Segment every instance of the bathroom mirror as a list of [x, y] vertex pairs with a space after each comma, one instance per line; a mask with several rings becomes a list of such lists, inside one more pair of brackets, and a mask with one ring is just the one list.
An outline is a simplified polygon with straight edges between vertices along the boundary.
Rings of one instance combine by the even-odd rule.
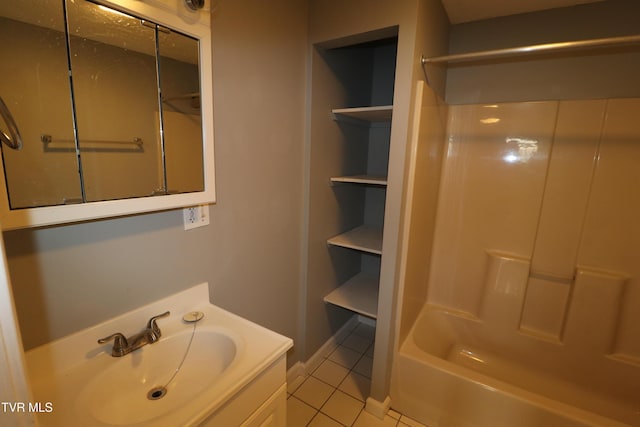
[[[2, 149], [3, 165], [12, 207], [46, 206], [65, 203], [72, 200], [81, 200], [81, 188], [75, 151], [58, 152], [47, 155], [40, 141], [40, 132], [45, 132], [69, 141], [73, 140], [73, 117], [71, 109], [64, 13], [59, 1], [48, 0], [44, 2], [51, 10], [46, 17], [38, 7], [24, 8], [17, 1], [0, 1], [0, 57], [4, 58], [0, 83], [0, 93], [19, 129], [24, 142], [21, 150], [13, 150], [3, 145]], [[7, 130], [6, 118], [0, 118], [0, 129]], [[40, 22], [44, 25], [36, 25], [32, 22]], [[50, 7], [56, 2], [58, 7]]]
[[[86, 201], [94, 201], [149, 196], [162, 188], [162, 144], [159, 122], [156, 117], [159, 113], [158, 94], [159, 83], [156, 70], [155, 25], [146, 25], [138, 18], [86, 1], [66, 1], [69, 32], [69, 51], [79, 151], [80, 170]], [[57, 142], [54, 134], [52, 142]]]
[[203, 178], [204, 174], [203, 167], [201, 132], [202, 124], [198, 66], [198, 45], [197, 41], [178, 33], [164, 29], [158, 33], [159, 67], [161, 78], [160, 82], [163, 104], [162, 126], [164, 133], [165, 173], [168, 192], [179, 192], [202, 191], [204, 185]]
[[162, 7], [131, 0], [118, 0], [97, 3], [89, 0], [3, 0], [0, 4], [0, 54], [5, 58], [0, 86], [0, 94], [12, 117], [0, 117], [0, 130], [6, 131], [9, 120], [14, 121], [23, 139], [23, 148], [15, 151], [6, 144], [2, 145], [3, 187], [2, 225], [4, 229], [68, 222], [214, 202], [210, 30], [207, 10], [194, 11], [179, 3]]

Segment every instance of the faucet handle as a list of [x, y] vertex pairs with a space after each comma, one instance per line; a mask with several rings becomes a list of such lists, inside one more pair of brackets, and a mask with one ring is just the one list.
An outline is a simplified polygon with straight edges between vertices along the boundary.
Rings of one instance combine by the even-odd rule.
[[118, 356], [122, 356], [128, 346], [128, 343], [126, 338], [121, 332], [117, 332], [107, 337], [103, 338], [97, 340], [98, 344], [103, 344], [108, 342], [113, 339], [114, 343], [112, 350], [112, 355], [117, 357]]
[[160, 329], [156, 323], [157, 319], [166, 317], [170, 315], [170, 311], [167, 311], [163, 313], [150, 318], [147, 325], [147, 329], [151, 329], [156, 339], [160, 337], [161, 333]]

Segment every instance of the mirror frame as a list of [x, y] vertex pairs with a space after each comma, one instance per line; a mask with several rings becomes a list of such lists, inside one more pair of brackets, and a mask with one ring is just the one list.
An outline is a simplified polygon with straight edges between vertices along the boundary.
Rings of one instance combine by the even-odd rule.
[[204, 191], [93, 202], [77, 204], [28, 208], [10, 209], [3, 162], [0, 162], [0, 219], [3, 230], [45, 226], [174, 209], [198, 205], [215, 203], [214, 129], [213, 120], [213, 78], [210, 15], [209, 7], [194, 11], [188, 8], [182, 0], [167, 0], [91, 0], [96, 2], [148, 20], [198, 39], [199, 43], [201, 107], [203, 132], [204, 184]]

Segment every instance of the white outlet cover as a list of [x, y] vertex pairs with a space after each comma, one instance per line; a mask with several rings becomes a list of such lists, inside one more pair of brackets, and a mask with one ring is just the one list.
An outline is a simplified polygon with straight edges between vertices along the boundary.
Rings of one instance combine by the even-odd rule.
[[189, 207], [183, 209], [183, 213], [184, 229], [187, 230], [195, 228], [204, 226], [209, 224], [209, 205], [198, 205], [200, 206]]

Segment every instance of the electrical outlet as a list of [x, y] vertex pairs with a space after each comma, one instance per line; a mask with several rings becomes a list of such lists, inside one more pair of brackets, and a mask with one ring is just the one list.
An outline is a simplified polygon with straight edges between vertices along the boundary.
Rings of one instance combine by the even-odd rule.
[[209, 218], [209, 205], [200, 205], [198, 206], [189, 207], [183, 209], [184, 229], [187, 230], [207, 225], [210, 223]]

